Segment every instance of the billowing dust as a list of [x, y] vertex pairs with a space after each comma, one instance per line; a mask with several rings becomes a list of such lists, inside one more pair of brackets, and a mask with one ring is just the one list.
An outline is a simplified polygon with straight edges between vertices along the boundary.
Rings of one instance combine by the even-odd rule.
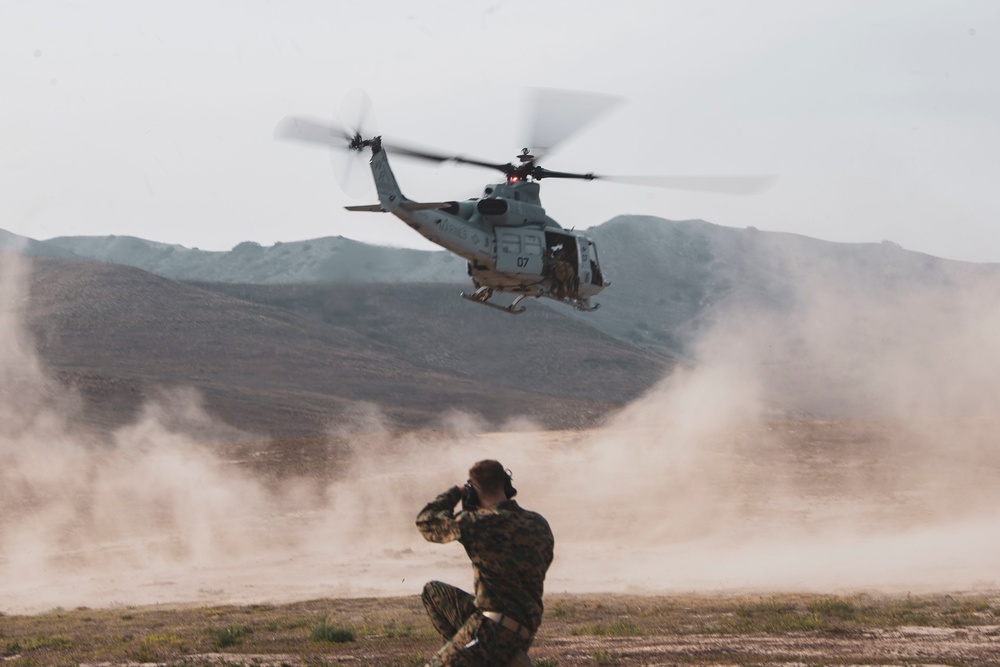
[[460, 546], [425, 544], [412, 526], [418, 509], [440, 491], [463, 480], [471, 462], [496, 457], [512, 470], [522, 505], [545, 514], [556, 534], [557, 554], [546, 585], [550, 591], [913, 590], [997, 587], [1000, 552], [1000, 458], [997, 441], [1000, 400], [1000, 298], [984, 288], [958, 294], [942, 291], [877, 303], [857, 290], [805, 285], [793, 312], [723, 309], [697, 347], [697, 363], [678, 370], [595, 431], [544, 432], [521, 420], [496, 428], [443, 408], [440, 434], [398, 434], [374, 406], [360, 404], [354, 414], [331, 415], [330, 430], [354, 447], [335, 475], [264, 481], [249, 469], [217, 455], [219, 439], [234, 439], [232, 429], [213, 424], [192, 392], [167, 392], [133, 424], [101, 439], [72, 426], [80, 400], [47, 377], [24, 326], [26, 261], [4, 259], [0, 326], [0, 610], [10, 613], [65, 607], [162, 603], [276, 602], [315, 597], [414, 594], [431, 577], [468, 587], [472, 577]]

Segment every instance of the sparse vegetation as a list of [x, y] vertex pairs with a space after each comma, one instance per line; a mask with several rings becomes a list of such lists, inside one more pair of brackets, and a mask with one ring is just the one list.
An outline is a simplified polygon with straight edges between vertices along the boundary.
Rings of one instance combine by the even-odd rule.
[[216, 645], [220, 648], [228, 648], [240, 644], [243, 638], [253, 633], [253, 629], [242, 625], [233, 625], [215, 631]]
[[546, 612], [549, 617], [559, 619], [571, 617], [575, 613], [575, 609], [572, 605], [559, 601], [548, 611]]
[[836, 597], [822, 598], [810, 602], [806, 605], [806, 609], [814, 614], [836, 618], [842, 620], [854, 620], [858, 612], [857, 606], [851, 601]]

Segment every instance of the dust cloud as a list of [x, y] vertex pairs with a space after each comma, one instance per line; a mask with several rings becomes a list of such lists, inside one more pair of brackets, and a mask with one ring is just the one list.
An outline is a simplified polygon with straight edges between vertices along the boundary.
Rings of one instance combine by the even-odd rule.
[[330, 439], [351, 444], [334, 475], [263, 480], [238, 462], [226, 460], [212, 444], [241, 436], [211, 421], [192, 392], [173, 391], [150, 403], [134, 423], [104, 437], [75, 426], [80, 399], [48, 377], [24, 328], [28, 260], [5, 257], [0, 303], [0, 610], [13, 614], [63, 607], [170, 603], [277, 602], [318, 597], [415, 594], [432, 577], [468, 586], [472, 577], [460, 546], [425, 544], [412, 526], [415, 513], [434, 495], [463, 480], [470, 462], [496, 457], [512, 470], [522, 504], [547, 516], [557, 537], [557, 552], [547, 590], [582, 592], [930, 590], [996, 588], [1000, 546], [1000, 451], [997, 445], [1000, 399], [1000, 297], [988, 284], [959, 293], [942, 288], [885, 300], [845, 286], [803, 284], [792, 309], [762, 309], [730, 304], [715, 313], [716, 324], [698, 341], [695, 364], [679, 369], [596, 430], [546, 433], [523, 419], [492, 428], [474, 415], [444, 412], [435, 433], [399, 433], [373, 404], [331, 418]]

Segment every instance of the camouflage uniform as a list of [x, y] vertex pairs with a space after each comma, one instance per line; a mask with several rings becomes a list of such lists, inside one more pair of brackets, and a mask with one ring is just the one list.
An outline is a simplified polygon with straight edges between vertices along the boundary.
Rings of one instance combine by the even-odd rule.
[[[553, 537], [547, 521], [539, 514], [522, 509], [515, 500], [506, 500], [491, 508], [454, 514], [454, 508], [462, 496], [462, 488], [455, 486], [426, 505], [417, 517], [417, 528], [429, 542], [444, 543], [459, 540], [473, 564], [475, 596], [440, 582], [430, 582], [424, 587], [422, 599], [433, 624], [445, 640], [445, 644], [429, 663], [435, 667], [446, 665], [489, 665], [505, 667], [519, 650], [527, 651], [541, 621], [543, 608], [542, 599], [544, 577], [553, 557]], [[512, 618], [531, 632], [531, 638], [526, 638], [484, 617], [479, 611], [497, 612]]]
[[574, 272], [570, 263], [564, 259], [559, 258], [555, 263], [553, 269], [553, 291], [555, 296], [560, 299], [564, 298], [572, 293], [572, 284]]

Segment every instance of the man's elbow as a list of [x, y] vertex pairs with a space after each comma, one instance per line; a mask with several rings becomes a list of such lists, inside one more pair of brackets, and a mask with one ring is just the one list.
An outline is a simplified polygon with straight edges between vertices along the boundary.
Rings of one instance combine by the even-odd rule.
[[418, 530], [425, 540], [435, 543], [446, 543], [455, 540], [454, 531], [447, 526], [441, 526], [439, 521], [425, 521], [418, 517], [416, 524]]

